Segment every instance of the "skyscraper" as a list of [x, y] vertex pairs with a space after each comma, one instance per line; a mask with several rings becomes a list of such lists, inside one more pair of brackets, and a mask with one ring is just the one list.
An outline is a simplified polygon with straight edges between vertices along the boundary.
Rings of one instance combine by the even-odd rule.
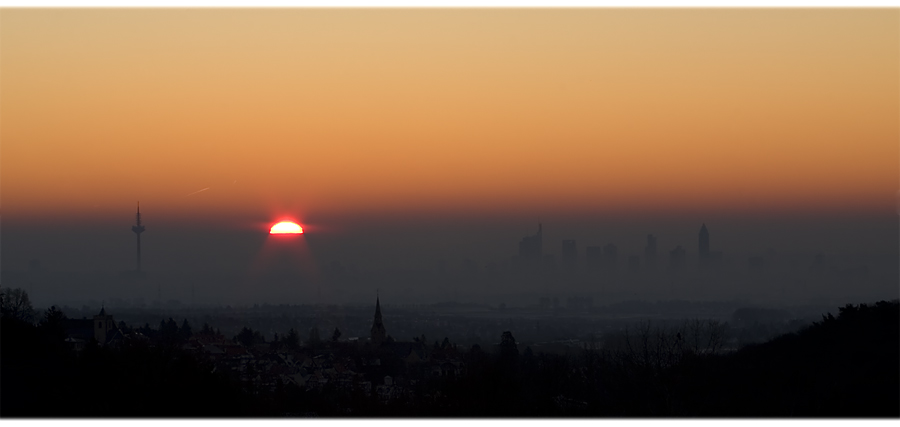
[[657, 258], [657, 240], [655, 236], [651, 234], [647, 234], [647, 243], [644, 252], [645, 265], [649, 268], [655, 267]]
[[145, 228], [141, 223], [141, 216], [138, 202], [137, 206], [136, 221], [136, 225], [132, 227], [132, 231], [136, 234], [137, 238], [136, 266], [136, 270], [139, 274], [141, 271], [141, 241], [140, 237], [142, 232], [144, 232]]
[[710, 251], [709, 234], [704, 222], [699, 233], [699, 251], [698, 249], [699, 264], [701, 268], [705, 268], [716, 267], [720, 265], [723, 257], [721, 251]]
[[709, 257], [709, 233], [704, 223], [701, 228], [699, 232], [699, 248], [698, 253], [701, 260], [703, 260]]
[[542, 226], [539, 222], [537, 233], [533, 236], [527, 236], [522, 239], [519, 244], [519, 258], [520, 262], [526, 265], [539, 265], [542, 259]]
[[685, 266], [686, 252], [679, 244], [674, 250], [670, 251], [669, 260], [669, 269], [672, 271], [679, 272], [684, 270]]

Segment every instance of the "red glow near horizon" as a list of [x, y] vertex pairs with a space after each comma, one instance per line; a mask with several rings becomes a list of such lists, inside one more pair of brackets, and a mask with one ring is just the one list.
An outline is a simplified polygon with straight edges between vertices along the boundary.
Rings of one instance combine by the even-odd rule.
[[303, 234], [303, 228], [297, 224], [291, 221], [282, 221], [273, 225], [270, 229], [270, 234]]

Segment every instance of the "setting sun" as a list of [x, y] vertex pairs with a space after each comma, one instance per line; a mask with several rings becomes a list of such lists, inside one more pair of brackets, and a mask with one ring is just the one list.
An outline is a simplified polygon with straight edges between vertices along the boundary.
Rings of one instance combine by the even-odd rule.
[[289, 221], [283, 221], [273, 225], [270, 229], [270, 234], [303, 234], [303, 229], [299, 225], [293, 222]]

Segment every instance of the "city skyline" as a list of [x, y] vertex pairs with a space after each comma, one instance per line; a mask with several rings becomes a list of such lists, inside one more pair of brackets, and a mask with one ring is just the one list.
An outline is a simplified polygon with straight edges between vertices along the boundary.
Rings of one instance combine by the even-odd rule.
[[[154, 245], [149, 259], [173, 259], [178, 264], [153, 265], [151, 269], [141, 269], [139, 245], [137, 270], [125, 264], [84, 272], [60, 269], [53, 258], [34, 257], [18, 266], [6, 264], [3, 271], [8, 286], [28, 286], [35, 302], [42, 304], [95, 304], [108, 298], [120, 305], [188, 301], [192, 304], [262, 303], [273, 302], [359, 303], [380, 286], [401, 303], [516, 301], [512, 304], [531, 304], [536, 295], [577, 295], [607, 303], [633, 298], [644, 300], [680, 298], [723, 299], [737, 297], [765, 303], [839, 298], [841, 294], [891, 296], [895, 292], [896, 258], [865, 234], [860, 236], [871, 250], [849, 247], [842, 251], [766, 245], [742, 247], [715, 223], [712, 234], [704, 221], [698, 230], [684, 223], [680, 239], [655, 227], [623, 233], [617, 223], [605, 223], [618, 234], [596, 234], [557, 230], [551, 223], [551, 238], [544, 237], [544, 220], [539, 221], [534, 235], [519, 229], [515, 233], [523, 237], [491, 242], [504, 250], [487, 257], [464, 251], [449, 255], [399, 241], [382, 242], [377, 238], [367, 241], [369, 249], [348, 257], [347, 246], [319, 246], [333, 236], [271, 235], [259, 231], [245, 232], [244, 258], [215, 259], [238, 248], [221, 247], [224, 242], [234, 242], [235, 236], [221, 230], [209, 230], [180, 237], [179, 248]], [[490, 236], [472, 234], [474, 241], [461, 245], [476, 248]], [[155, 224], [151, 235], [178, 232]], [[191, 249], [195, 269], [182, 265]], [[394, 250], [393, 258], [378, 251]], [[396, 258], [403, 253], [417, 258]], [[207, 256], [195, 251], [203, 247]], [[206, 242], [212, 236], [219, 242]]]
[[900, 410], [900, 8], [25, 8], [0, 8], [0, 417], [239, 417], [243, 418], [612, 417], [894, 417]]
[[[749, 258], [774, 253], [793, 264], [812, 262], [816, 255], [841, 260], [842, 268], [869, 265], [873, 283], [896, 278], [900, 119], [898, 92], [900, 33], [896, 11], [884, 9], [439, 9], [291, 9], [287, 10], [167, 9], [5, 9], [0, 17], [0, 90], [4, 281], [36, 285], [35, 298], [103, 299], [104, 292], [132, 292], [151, 300], [160, 295], [203, 301], [345, 299], [363, 284], [330, 276], [330, 271], [380, 272], [384, 291], [422, 299], [453, 299], [457, 283], [419, 277], [417, 272], [495, 271], [518, 255], [533, 265], [564, 265], [562, 241], [570, 240], [567, 270], [619, 264], [619, 281], [644, 268], [667, 269], [674, 249], [682, 247], [689, 270], [697, 266], [697, 227], [705, 223], [715, 231], [705, 263], [748, 272]], [[139, 233], [139, 267], [135, 265], [134, 242], [127, 219], [138, 199], [151, 233]], [[303, 238], [269, 239], [270, 228], [279, 220], [299, 223]], [[114, 287], [120, 273], [136, 269], [151, 273], [144, 285]], [[516, 283], [480, 287], [493, 292], [515, 292]], [[648, 235], [655, 236], [655, 262], [647, 263]], [[36, 280], [31, 270], [72, 277]], [[740, 284], [734, 294], [752, 291], [751, 284]]]

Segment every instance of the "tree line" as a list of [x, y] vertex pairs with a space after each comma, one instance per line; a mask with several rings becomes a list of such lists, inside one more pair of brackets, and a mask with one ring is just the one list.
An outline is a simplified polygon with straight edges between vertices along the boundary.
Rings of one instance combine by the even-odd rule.
[[[733, 351], [723, 351], [725, 327], [717, 322], [693, 320], [671, 327], [644, 322], [565, 354], [543, 354], [519, 346], [512, 331], [503, 332], [492, 350], [477, 345], [457, 352], [447, 340], [432, 351], [455, 352], [466, 367], [461, 374], [447, 377], [422, 377], [403, 398], [384, 401], [371, 393], [341, 390], [330, 384], [316, 391], [281, 383], [274, 390], [254, 389], [230, 376], [214, 370], [212, 364], [180, 349], [179, 344], [192, 335], [222, 336], [206, 323], [196, 333], [187, 321], [163, 320], [155, 330], [148, 324], [136, 329], [149, 340], [127, 340], [115, 349], [91, 343], [79, 353], [66, 346], [65, 315], [53, 306], [39, 316], [30, 308], [25, 291], [4, 289], [0, 294], [0, 413], [4, 416], [178, 416], [316, 416], [479, 417], [764, 417], [900, 417], [900, 307], [897, 300], [846, 306], [802, 330]], [[337, 343], [341, 331], [335, 330], [330, 343], [320, 339], [318, 329], [311, 330], [305, 344], [293, 329], [267, 343], [259, 332], [246, 327], [230, 340], [243, 346], [315, 354], [322, 347], [363, 360], [380, 357], [380, 365], [362, 368], [374, 387], [385, 376], [415, 376], [414, 368], [393, 352]]]

